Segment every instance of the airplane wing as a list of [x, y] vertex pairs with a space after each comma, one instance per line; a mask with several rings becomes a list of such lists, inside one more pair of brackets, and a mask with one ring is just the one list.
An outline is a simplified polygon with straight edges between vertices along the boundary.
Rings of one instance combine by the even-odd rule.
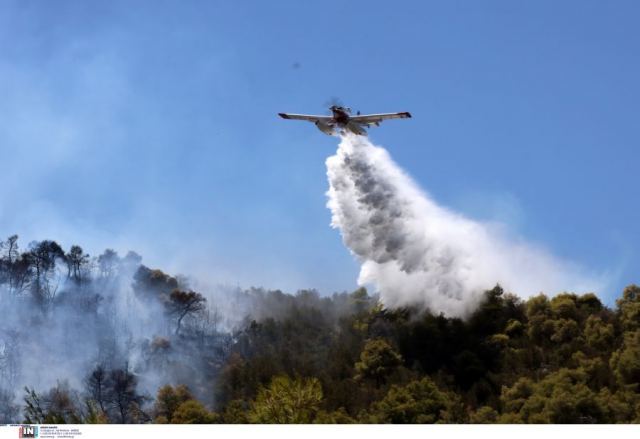
[[349, 120], [362, 124], [366, 124], [368, 125], [373, 124], [377, 124], [382, 121], [387, 119], [391, 119], [412, 118], [411, 114], [408, 112], [399, 112], [397, 113], [389, 113], [379, 114], [361, 115], [351, 116]]
[[280, 117], [285, 118], [283, 119], [304, 120], [314, 122], [320, 122], [318, 121], [327, 122], [334, 120], [331, 116], [324, 116], [310, 115], [296, 114], [282, 113], [278, 113]]

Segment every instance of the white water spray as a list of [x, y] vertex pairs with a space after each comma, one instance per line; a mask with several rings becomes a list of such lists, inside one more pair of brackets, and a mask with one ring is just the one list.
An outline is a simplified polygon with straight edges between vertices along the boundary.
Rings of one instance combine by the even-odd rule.
[[525, 297], [539, 292], [554, 293], [565, 290], [585, 291], [598, 286], [599, 282], [585, 279], [573, 265], [559, 260], [537, 246], [510, 238], [488, 225], [473, 221], [440, 206], [416, 186], [412, 179], [397, 166], [383, 148], [372, 145], [365, 136], [344, 136], [335, 155], [326, 160], [330, 185], [328, 206], [332, 212], [332, 226], [340, 230], [345, 244], [362, 264], [358, 284], [374, 284], [385, 306], [392, 307], [416, 305], [450, 316], [464, 316], [476, 307], [484, 291], [499, 283], [508, 290]]

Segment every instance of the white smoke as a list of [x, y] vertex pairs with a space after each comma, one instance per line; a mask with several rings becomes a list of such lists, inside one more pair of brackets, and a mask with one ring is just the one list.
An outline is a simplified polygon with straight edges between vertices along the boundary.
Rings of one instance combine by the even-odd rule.
[[476, 307], [484, 291], [499, 283], [507, 290], [525, 297], [539, 292], [554, 293], [565, 290], [578, 291], [591, 291], [601, 283], [585, 277], [578, 268], [551, 255], [541, 248], [514, 238], [509, 238], [497, 227], [473, 221], [438, 205], [413, 182], [393, 161], [385, 149], [372, 145], [365, 136], [344, 136], [335, 155], [326, 160], [330, 185], [328, 206], [332, 212], [332, 226], [340, 229], [345, 244], [362, 264], [358, 284], [374, 284], [385, 306], [391, 307], [417, 305], [450, 316], [464, 316]]

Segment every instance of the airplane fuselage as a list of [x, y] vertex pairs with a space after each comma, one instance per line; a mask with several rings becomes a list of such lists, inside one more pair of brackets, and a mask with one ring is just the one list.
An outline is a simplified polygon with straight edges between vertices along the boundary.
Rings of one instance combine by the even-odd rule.
[[337, 124], [344, 127], [345, 126], [349, 123], [350, 117], [348, 113], [344, 110], [340, 108], [333, 107], [332, 110], [331, 108], [333, 114], [333, 118]]
[[331, 109], [334, 122], [336, 126], [340, 128], [340, 132], [350, 132], [359, 135], [366, 135], [366, 130], [359, 124], [352, 120], [350, 113], [350, 109], [345, 107], [333, 106]]

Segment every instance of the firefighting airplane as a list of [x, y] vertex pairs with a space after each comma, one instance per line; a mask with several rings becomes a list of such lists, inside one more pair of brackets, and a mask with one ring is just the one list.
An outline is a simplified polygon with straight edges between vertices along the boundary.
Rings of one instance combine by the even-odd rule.
[[365, 129], [373, 125], [379, 126], [380, 122], [387, 119], [392, 119], [411, 118], [411, 114], [407, 112], [390, 113], [362, 115], [358, 111], [357, 115], [351, 115], [351, 109], [346, 107], [334, 105], [330, 107], [333, 116], [325, 116], [279, 113], [279, 116], [285, 119], [304, 120], [312, 122], [316, 125], [319, 130], [328, 135], [343, 134], [350, 132], [357, 135], [365, 135], [367, 134]]

